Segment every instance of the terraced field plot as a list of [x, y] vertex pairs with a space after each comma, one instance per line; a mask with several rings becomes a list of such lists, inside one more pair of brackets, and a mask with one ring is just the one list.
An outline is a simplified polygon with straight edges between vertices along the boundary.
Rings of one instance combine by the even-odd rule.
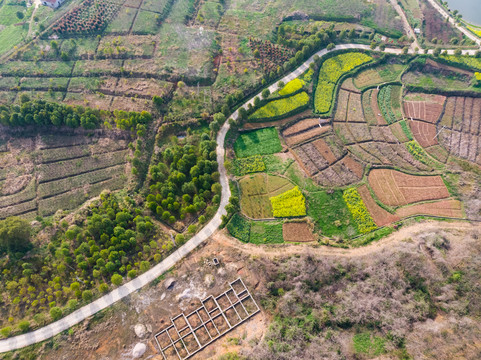
[[258, 219], [273, 217], [272, 208], [270, 197], [279, 195], [295, 187], [289, 180], [280, 177], [264, 174], [266, 173], [258, 173], [253, 175], [245, 177], [239, 181], [241, 196], [241, 209], [244, 214], [251, 218]]
[[384, 83], [389, 82], [395, 81], [401, 73], [404, 68], [404, 65], [398, 64], [390, 64], [386, 65], [378, 66], [377, 67], [364, 71], [355, 76], [354, 81], [354, 85], [359, 89], [363, 89], [367, 87], [373, 86]]
[[393, 207], [424, 201], [443, 199], [449, 198], [450, 195], [446, 186], [440, 176], [415, 176], [406, 174], [398, 171], [387, 169], [374, 169], [369, 174], [368, 178], [369, 184], [380, 201], [385, 204]]
[[72, 134], [71, 136], [57, 135], [40, 135], [29, 138], [14, 138], [4, 143], [0, 163], [0, 186], [1, 190], [0, 205], [0, 218], [16, 215], [21, 215], [32, 219], [37, 215], [46, 216], [51, 215], [59, 209], [66, 210], [74, 209], [90, 198], [97, 196], [104, 189], [115, 190], [124, 187], [127, 181], [125, 166], [126, 162], [128, 141], [121, 138], [111, 138], [103, 136], [86, 137]]
[[479, 140], [481, 116], [481, 99], [468, 97], [449, 97], [446, 102], [444, 113], [441, 120], [438, 125], [439, 136], [438, 137], [440, 144], [445, 147], [449, 154], [481, 164], [481, 143]]
[[322, 134], [327, 132], [331, 130], [331, 126], [330, 126], [316, 118], [307, 119], [301, 120], [290, 126], [281, 132], [285, 140], [287, 145], [292, 146], [301, 143], [305, 142], [318, 137]]
[[415, 120], [419, 120], [434, 124], [438, 121], [440, 117], [443, 110], [446, 97], [441, 95], [435, 95], [415, 93], [410, 93], [404, 97], [403, 103], [404, 113], [407, 118], [411, 118]]

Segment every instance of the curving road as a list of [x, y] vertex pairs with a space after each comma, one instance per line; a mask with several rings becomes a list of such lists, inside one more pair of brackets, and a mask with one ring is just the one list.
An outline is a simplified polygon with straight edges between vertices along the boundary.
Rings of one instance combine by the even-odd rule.
[[[222, 215], [226, 214], [225, 207], [228, 203], [231, 195], [226, 170], [224, 166], [224, 157], [225, 153], [224, 144], [225, 137], [230, 127], [227, 120], [220, 130], [216, 138], [217, 144], [216, 150], [220, 176], [220, 183], [222, 187], [221, 200], [219, 207], [215, 215], [199, 233], [165, 259], [148, 271], [89, 304], [84, 306], [63, 318], [57, 321], [31, 332], [6, 339], [0, 340], [0, 353], [16, 350], [48, 339], [77, 324], [98, 312], [112, 305], [123, 298], [139, 290], [166, 272], [211, 236], [220, 227]], [[357, 44], [342, 44], [329, 51], [326, 49], [320, 50], [295, 70], [281, 79], [285, 83], [289, 82], [308, 70], [309, 66], [313, 62], [316, 55], [321, 57], [330, 52], [348, 49], [358, 49], [369, 50], [369, 46]], [[402, 54], [400, 49], [387, 48], [384, 52], [392, 54]], [[269, 87], [271, 93], [278, 90], [277, 82]], [[247, 109], [249, 103], [253, 104], [255, 96], [241, 106]], [[238, 116], [238, 109], [229, 117], [236, 120]], [[474, 54], [474, 50], [464, 51], [465, 54]], [[411, 49], [409, 53], [415, 53]], [[261, 92], [257, 96], [261, 96]]]

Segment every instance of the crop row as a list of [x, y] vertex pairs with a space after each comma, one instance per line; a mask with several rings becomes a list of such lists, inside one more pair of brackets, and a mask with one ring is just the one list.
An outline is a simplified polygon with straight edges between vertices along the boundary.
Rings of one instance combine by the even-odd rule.
[[391, 95], [392, 87], [390, 86], [386, 86], [382, 88], [381, 89], [378, 94], [378, 101], [379, 107], [384, 117], [389, 124], [396, 122], [396, 117], [393, 111], [391, 104]]
[[348, 72], [359, 66], [372, 60], [371, 56], [361, 53], [353, 52], [338, 55], [327, 60], [322, 65], [319, 74], [317, 86], [315, 94], [314, 104], [315, 112], [320, 113], [327, 113], [331, 108], [333, 100], [335, 86], [341, 77]]
[[71, 159], [88, 156], [92, 154], [98, 154], [121, 150], [123, 150], [126, 148], [126, 144], [122, 141], [110, 141], [106, 146], [102, 145], [93, 145], [89, 146], [83, 145], [79, 145], [67, 147], [62, 147], [51, 149], [46, 149], [40, 152], [40, 158], [43, 163], [53, 162]]
[[0, 207], [7, 207], [16, 204], [24, 202], [31, 199], [35, 198], [36, 194], [35, 193], [35, 179], [32, 179], [25, 189], [15, 194], [7, 196], [0, 197]]
[[272, 101], [268, 103], [262, 107], [258, 109], [251, 115], [249, 117], [250, 120], [255, 120], [277, 118], [287, 115], [298, 109], [303, 108], [307, 106], [309, 102], [309, 97], [306, 92], [302, 92], [293, 96]]
[[273, 212], [274, 217], [287, 217], [306, 216], [306, 202], [304, 196], [297, 186], [296, 187], [281, 194], [270, 198], [272, 206]]
[[116, 177], [111, 179], [94, 184], [84, 188], [78, 188], [62, 194], [45, 199], [39, 200], [38, 205], [38, 211], [39, 215], [44, 216], [50, 215], [54, 213], [58, 210], [70, 210], [76, 208], [90, 198], [97, 196], [105, 189], [114, 190], [120, 189], [124, 184], [124, 180], [120, 177]]
[[124, 165], [118, 165], [98, 170], [54, 181], [42, 183], [38, 185], [37, 194], [39, 198], [43, 198], [66, 192], [74, 188], [81, 187], [90, 184], [94, 184], [111, 178], [115, 176], [120, 176], [124, 171]]
[[109, 167], [125, 163], [127, 151], [123, 150], [104, 154], [100, 154], [94, 157], [88, 157], [47, 164], [40, 165], [39, 174], [39, 181], [40, 183], [71, 176], [95, 170]]
[[366, 207], [359, 193], [356, 188], [350, 188], [345, 190], [343, 194], [343, 198], [347, 206], [358, 226], [359, 232], [363, 233], [367, 233], [377, 228], [372, 217]]

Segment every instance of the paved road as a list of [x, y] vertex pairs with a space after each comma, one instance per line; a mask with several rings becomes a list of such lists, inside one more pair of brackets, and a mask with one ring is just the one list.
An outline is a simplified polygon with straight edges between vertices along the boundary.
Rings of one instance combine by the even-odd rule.
[[440, 13], [443, 18], [449, 18], [449, 22], [465, 35], [470, 39], [477, 43], [478, 46], [481, 46], [481, 39], [476, 36], [464, 27], [460, 25], [458, 25], [453, 17], [435, 0], [428, 0], [433, 7]]
[[[225, 153], [224, 144], [225, 137], [230, 127], [227, 120], [217, 135], [217, 160], [219, 165], [220, 181], [222, 190], [220, 206], [215, 215], [204, 228], [185, 244], [157, 265], [143, 274], [80, 309], [57, 321], [34, 331], [6, 339], [0, 340], [0, 353], [14, 350], [46, 340], [75, 325], [98, 312], [112, 305], [123, 298], [137, 291], [163, 274], [209, 238], [220, 226], [222, 215], [226, 214], [225, 208], [231, 195], [226, 170], [224, 166], [224, 157]], [[350, 49], [361, 49], [368, 50], [370, 46], [357, 44], [345, 44], [337, 46], [331, 51], [324, 49], [311, 56], [308, 60], [295, 70], [280, 80], [285, 83], [289, 82], [308, 70], [316, 55], [321, 57], [332, 51]], [[392, 54], [402, 54], [400, 49], [387, 48], [384, 52]], [[278, 90], [277, 82], [268, 88], [272, 92]], [[242, 105], [246, 110], [249, 103], [253, 104], [254, 98]], [[235, 120], [238, 116], [238, 109], [230, 116]], [[474, 50], [464, 52], [474, 54]], [[261, 92], [257, 96], [261, 96]]]

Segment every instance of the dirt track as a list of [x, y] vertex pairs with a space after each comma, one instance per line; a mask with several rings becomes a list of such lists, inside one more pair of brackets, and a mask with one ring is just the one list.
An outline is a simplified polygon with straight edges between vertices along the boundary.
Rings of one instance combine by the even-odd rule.
[[420, 232], [426, 232], [438, 230], [457, 231], [468, 231], [476, 229], [481, 230], [481, 225], [459, 221], [453, 222], [427, 221], [403, 227], [398, 231], [385, 238], [364, 247], [349, 249], [345, 249], [329, 247], [312, 247], [312, 245], [276, 245], [262, 246], [242, 243], [236, 239], [227, 235], [225, 230], [214, 234], [211, 241], [218, 244], [223, 247], [229, 247], [253, 255], [271, 257], [307, 253], [323, 256], [342, 257], [360, 257], [376, 253], [382, 251], [388, 247], [402, 242]]

